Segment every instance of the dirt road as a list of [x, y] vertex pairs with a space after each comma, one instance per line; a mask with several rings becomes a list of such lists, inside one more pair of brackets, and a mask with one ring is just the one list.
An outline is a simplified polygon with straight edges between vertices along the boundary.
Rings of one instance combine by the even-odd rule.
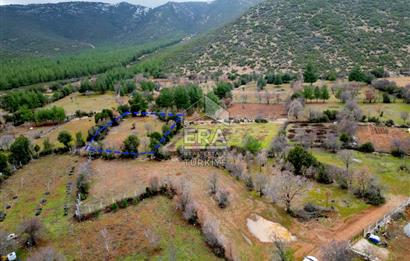
[[359, 234], [370, 225], [374, 224], [384, 216], [404, 202], [407, 198], [403, 196], [392, 196], [385, 204], [379, 207], [372, 207], [359, 214], [347, 219], [347, 220], [339, 222], [329, 230], [327, 231], [320, 229], [317, 232], [317, 229], [313, 228], [310, 244], [305, 247], [300, 248], [296, 253], [296, 256], [301, 257], [307, 255], [312, 255], [317, 257], [321, 257], [320, 251], [320, 247], [334, 240], [339, 241], [345, 241], [350, 240]]

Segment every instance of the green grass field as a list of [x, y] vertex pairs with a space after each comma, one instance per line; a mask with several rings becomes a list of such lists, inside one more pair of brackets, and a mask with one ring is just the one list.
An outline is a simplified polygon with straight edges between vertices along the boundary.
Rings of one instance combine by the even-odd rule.
[[75, 119], [58, 127], [49, 133], [39, 139], [34, 140], [34, 144], [38, 144], [41, 147], [43, 147], [43, 143], [46, 138], [57, 147], [63, 147], [63, 143], [62, 145], [58, 140], [58, 134], [63, 130], [67, 131], [71, 134], [73, 139], [72, 144], [76, 143], [75, 142], [75, 136], [77, 132], [81, 132], [83, 136], [84, 140], [86, 139], [88, 134], [88, 130], [93, 126], [95, 125], [95, 123], [94, 118], [85, 118], [83, 119]]
[[[108, 92], [105, 94], [99, 95], [101, 94], [90, 95], [86, 96], [79, 93], [74, 93], [55, 102], [48, 105], [47, 107], [58, 106], [63, 107], [67, 115], [72, 115], [78, 110], [89, 112], [97, 112], [103, 109], [108, 109], [117, 108], [119, 104], [118, 104], [116, 100], [116, 96], [112, 92]], [[126, 97], [119, 97], [124, 103], [128, 102]]]
[[[233, 124], [229, 125], [219, 124], [194, 125], [187, 128], [192, 129], [197, 131], [196, 135], [192, 135], [192, 141], [197, 145], [205, 147], [211, 146], [224, 144], [216, 139], [222, 136], [226, 142], [227, 146], [241, 146], [246, 135], [251, 135], [261, 142], [262, 148], [268, 148], [272, 140], [279, 132], [281, 125], [274, 123], [252, 123], [248, 124]], [[184, 142], [184, 138], [182, 138], [176, 143], [176, 147], [183, 145], [191, 145], [194, 143], [188, 143]], [[200, 138], [202, 136], [205, 138]]]
[[[352, 163], [352, 169], [355, 170], [365, 167], [369, 168], [370, 172], [376, 175], [380, 183], [386, 190], [388, 192], [392, 194], [410, 196], [410, 174], [399, 170], [399, 166], [410, 162], [410, 157], [406, 157], [402, 159], [385, 154], [369, 154], [353, 151], [353, 156], [357, 161]], [[339, 167], [344, 168], [344, 164], [338, 155], [323, 151], [324, 150], [312, 150], [314, 156], [321, 162]]]
[[[41, 246], [50, 245], [65, 256], [68, 260], [89, 260], [93, 258], [101, 260], [105, 258], [98, 242], [100, 235], [99, 231], [103, 228], [108, 228], [112, 240], [112, 251], [119, 257], [115, 260], [163, 260], [168, 258], [174, 249], [177, 260], [218, 260], [206, 245], [201, 232], [198, 228], [187, 223], [169, 199], [161, 197], [145, 200], [139, 204], [116, 212], [99, 216], [96, 220], [79, 223], [73, 220], [72, 205], [69, 215], [64, 216], [64, 206], [66, 202], [73, 203], [74, 195], [66, 196], [66, 185], [68, 181], [73, 181], [73, 194], [75, 190], [75, 176], [69, 176], [68, 171], [72, 166], [76, 166], [78, 158], [66, 155], [48, 156], [31, 163], [19, 170], [3, 184], [0, 193], [0, 198], [12, 206], [6, 211], [7, 215], [5, 220], [0, 223], [0, 229], [16, 234], [21, 221], [35, 216], [34, 211], [40, 204], [40, 199], [44, 198], [48, 201], [43, 207], [42, 213], [38, 216], [45, 226], [46, 230], [45, 240]], [[158, 249], [152, 250], [149, 242], [143, 233], [147, 229], [152, 230], [160, 239]], [[18, 249], [17, 253], [23, 261], [36, 250]], [[47, 189], [47, 184], [50, 180], [50, 189]], [[11, 199], [15, 195], [19, 197], [15, 200]], [[43, 194], [48, 190], [50, 195]], [[110, 230], [115, 226], [115, 231]]]
[[302, 202], [306, 203], [310, 202], [321, 206], [328, 207], [335, 207], [339, 215], [343, 218], [347, 218], [355, 214], [359, 213], [363, 210], [370, 206], [362, 200], [357, 198], [346, 190], [343, 190], [336, 186], [335, 184], [327, 185], [317, 183], [313, 183], [306, 196]]

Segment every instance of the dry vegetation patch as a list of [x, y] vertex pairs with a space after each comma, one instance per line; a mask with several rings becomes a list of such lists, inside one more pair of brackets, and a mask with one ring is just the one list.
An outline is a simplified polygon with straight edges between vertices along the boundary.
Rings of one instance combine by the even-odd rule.
[[46, 106], [47, 108], [51, 108], [53, 106], [63, 107], [67, 115], [75, 114], [76, 111], [79, 110], [87, 112], [98, 112], [103, 109], [110, 108], [117, 108], [120, 102], [121, 104], [127, 103], [128, 99], [127, 97], [117, 97], [113, 92], [108, 92], [105, 94], [101, 94], [85, 95], [78, 93], [74, 93]]
[[[172, 182], [180, 183], [183, 178], [188, 184], [192, 198], [196, 205], [198, 218], [201, 224], [210, 220], [216, 220], [219, 224], [220, 233], [224, 239], [223, 244], [226, 249], [228, 256], [256, 257], [260, 260], [267, 259], [270, 255], [270, 246], [259, 242], [249, 231], [246, 224], [247, 218], [255, 213], [263, 214], [270, 213], [269, 219], [281, 223], [287, 223], [287, 217], [280, 215], [274, 206], [259, 200], [252, 199], [242, 183], [234, 180], [223, 171], [210, 167], [194, 167], [178, 161], [157, 162], [139, 161], [114, 161], [110, 162], [99, 160], [92, 162], [93, 170], [93, 180], [89, 198], [85, 204], [98, 206], [100, 201], [104, 202], [103, 205], [110, 204], [113, 197], [115, 200], [145, 192], [151, 178], [155, 176], [161, 179], [168, 179]], [[208, 181], [213, 172], [218, 175], [218, 184], [229, 192], [230, 205], [222, 210], [209, 195]], [[247, 239], [252, 242], [250, 247]]]
[[395, 82], [397, 85], [397, 86], [401, 87], [405, 87], [406, 85], [410, 84], [410, 76], [407, 76], [403, 77], [392, 77], [386, 78], [387, 80]]
[[356, 134], [359, 144], [370, 142], [372, 143], [376, 151], [390, 153], [393, 147], [393, 142], [396, 140], [400, 140], [403, 147], [406, 152], [410, 154], [410, 133], [404, 129], [396, 128], [392, 128], [381, 126], [368, 125], [364, 126], [362, 125], [358, 127]]
[[233, 104], [228, 110], [230, 118], [239, 119], [255, 119], [260, 118], [264, 119], [273, 120], [280, 118], [286, 118], [287, 116], [284, 104]]

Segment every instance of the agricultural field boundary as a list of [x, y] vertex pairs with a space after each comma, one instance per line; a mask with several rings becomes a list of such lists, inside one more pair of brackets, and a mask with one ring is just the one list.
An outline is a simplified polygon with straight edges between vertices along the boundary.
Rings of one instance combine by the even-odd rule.
[[[155, 150], [159, 148], [166, 140], [166, 139], [176, 127], [177, 123], [181, 122], [181, 118], [185, 115], [183, 113], [179, 113], [173, 114], [175, 113], [155, 112], [125, 112], [113, 120], [102, 126], [96, 131], [86, 146], [86, 151], [97, 153], [104, 153], [109, 154], [124, 155], [128, 156], [130, 155], [135, 157], [143, 155], [155, 155]], [[124, 151], [105, 149], [99, 149], [93, 146], [92, 145], [98, 135], [103, 131], [108, 128], [112, 126], [114, 122], [117, 122], [125, 117], [130, 115], [146, 117], [147, 116], [163, 116], [161, 117], [170, 116], [170, 117], [177, 116], [175, 123], [170, 126], [170, 130], [164, 133], [163, 137], [159, 141], [159, 143], [155, 145], [154, 150], [138, 153], [134, 152]]]

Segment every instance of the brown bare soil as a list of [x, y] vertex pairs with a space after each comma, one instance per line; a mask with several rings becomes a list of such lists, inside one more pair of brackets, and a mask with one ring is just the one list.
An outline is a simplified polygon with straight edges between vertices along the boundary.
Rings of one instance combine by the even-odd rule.
[[407, 153], [410, 153], [410, 135], [405, 129], [395, 128], [391, 128], [380, 126], [367, 125], [365, 126], [360, 126], [357, 130], [356, 135], [358, 139], [359, 144], [362, 144], [368, 142], [372, 143], [376, 151], [389, 153], [392, 149], [392, 144], [394, 140], [398, 139], [402, 141], [402, 144]]
[[[188, 183], [194, 201], [198, 207], [198, 216], [201, 224], [205, 223], [210, 220], [217, 220], [220, 228], [220, 233], [224, 238], [223, 244], [227, 250], [227, 255], [236, 258], [242, 256], [248, 259], [252, 257], [258, 260], [266, 260], [270, 258], [271, 245], [267, 243], [261, 243], [250, 233], [246, 225], [247, 218], [253, 214], [257, 214], [267, 219], [281, 224], [288, 223], [288, 217], [279, 213], [275, 206], [261, 200], [253, 199], [246, 190], [243, 184], [229, 176], [224, 171], [210, 167], [198, 167], [187, 165], [183, 162], [175, 161], [158, 162], [142, 161], [108, 161], [96, 160], [91, 164], [94, 171], [90, 197], [85, 204], [97, 206], [103, 201], [102, 205], [110, 204], [114, 200], [144, 192], [149, 183], [150, 178], [154, 176], [162, 179], [167, 177], [178, 185], [183, 178]], [[219, 186], [229, 191], [231, 204], [225, 209], [220, 209], [208, 193], [208, 178], [214, 173], [218, 174], [219, 180]]]
[[405, 87], [406, 85], [410, 84], [410, 77], [408, 76], [406, 77], [394, 77], [386, 78], [387, 80], [394, 81], [397, 85], [397, 86], [401, 87]]
[[400, 205], [406, 198], [402, 196], [393, 196], [383, 205], [379, 207], [372, 207], [365, 210], [363, 212], [345, 220], [341, 220], [334, 222], [331, 228], [325, 228], [316, 222], [309, 223], [305, 225], [303, 223], [304, 231], [309, 232], [303, 236], [305, 236], [305, 241], [312, 242], [312, 244], [306, 244], [296, 252], [296, 256], [301, 257], [309, 254], [320, 258], [320, 247], [325, 245], [333, 240], [341, 241], [350, 240], [361, 234], [364, 229], [375, 223], [385, 215]]
[[336, 135], [336, 130], [335, 125], [327, 123], [293, 123], [288, 126], [287, 131], [287, 138], [292, 141], [301, 141], [301, 139], [311, 142], [312, 146], [322, 146], [328, 135], [332, 134]]
[[230, 118], [239, 119], [244, 119], [242, 118], [251, 119], [262, 118], [266, 119], [273, 120], [280, 118], [284, 118], [287, 117], [284, 104], [233, 104], [228, 110]]

